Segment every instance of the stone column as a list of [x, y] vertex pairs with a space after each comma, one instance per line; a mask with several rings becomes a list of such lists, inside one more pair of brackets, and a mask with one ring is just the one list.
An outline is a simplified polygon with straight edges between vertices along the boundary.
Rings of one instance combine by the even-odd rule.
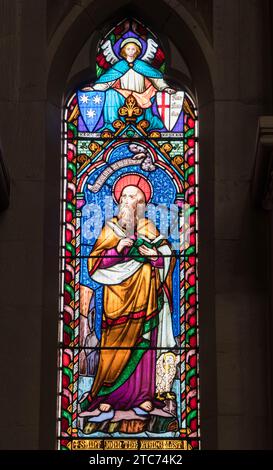
[[259, 211], [263, 211], [265, 216], [264, 235], [267, 255], [267, 264], [265, 268], [267, 272], [267, 289], [269, 298], [268, 307], [265, 318], [266, 323], [264, 327], [267, 353], [267, 373], [266, 382], [268, 389], [268, 404], [267, 402], [268, 412], [267, 423], [268, 443], [271, 448], [273, 443], [273, 415], [272, 411], [273, 395], [273, 116], [261, 116], [258, 121], [256, 156], [252, 186], [252, 194], [254, 202]]

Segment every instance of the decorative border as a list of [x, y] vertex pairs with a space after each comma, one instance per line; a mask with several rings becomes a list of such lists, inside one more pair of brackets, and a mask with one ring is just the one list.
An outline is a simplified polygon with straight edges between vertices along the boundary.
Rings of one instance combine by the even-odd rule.
[[[80, 219], [81, 213], [77, 206], [76, 196], [77, 180], [77, 146], [78, 134], [76, 126], [68, 121], [77, 104], [76, 94], [69, 98], [65, 109], [63, 127], [63, 145], [64, 153], [62, 165], [63, 178], [62, 193], [60, 255], [60, 306], [58, 384], [58, 418], [57, 425], [58, 449], [77, 449], [85, 446], [85, 444], [80, 445], [76, 442], [89, 440], [79, 440], [77, 429], [77, 390], [79, 374], [78, 368], [79, 356], [79, 315], [80, 263]], [[186, 95], [191, 107], [191, 113], [184, 113], [184, 144], [183, 167], [185, 191], [183, 195], [177, 195], [177, 204], [181, 205], [182, 200], [188, 206], [190, 224], [187, 225], [184, 219], [180, 216], [181, 255], [180, 260], [180, 297], [181, 319], [181, 384], [184, 391], [181, 396], [182, 416], [181, 442], [184, 442], [183, 446], [189, 449], [200, 449], [199, 385], [198, 344], [199, 346], [198, 329], [198, 223], [198, 165], [197, 120], [193, 120], [193, 115], [197, 118], [193, 102], [188, 95]], [[146, 137], [150, 141], [155, 142], [152, 138]], [[74, 355], [70, 348], [74, 347]]]

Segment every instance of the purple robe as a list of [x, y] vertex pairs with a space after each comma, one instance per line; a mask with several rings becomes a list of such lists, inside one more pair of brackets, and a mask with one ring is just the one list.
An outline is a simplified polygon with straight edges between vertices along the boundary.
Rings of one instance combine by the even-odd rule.
[[[156, 373], [156, 349], [148, 349], [143, 355], [135, 370], [126, 382], [114, 391], [107, 395], [95, 397], [89, 407], [89, 411], [94, 410], [101, 403], [109, 403], [114, 410], [128, 410], [138, 406], [145, 401], [151, 401], [153, 405], [161, 408], [163, 405], [155, 399]], [[110, 267], [118, 263], [124, 262], [130, 259], [127, 255], [130, 249], [126, 246], [120, 255], [115, 248], [110, 249], [105, 252], [103, 257], [100, 262], [99, 268], [105, 268]], [[151, 265], [158, 268], [162, 268], [164, 264], [163, 256], [159, 255], [156, 261], [151, 260]], [[157, 340], [157, 327], [151, 333], [151, 340], [150, 344], [151, 348], [156, 348]]]

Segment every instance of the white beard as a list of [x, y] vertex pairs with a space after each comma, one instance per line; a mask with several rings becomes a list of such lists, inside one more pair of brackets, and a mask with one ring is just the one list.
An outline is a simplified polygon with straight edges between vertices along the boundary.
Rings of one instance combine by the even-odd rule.
[[120, 209], [118, 214], [119, 224], [120, 224], [122, 228], [124, 228], [127, 233], [134, 233], [134, 229], [136, 225], [136, 216], [135, 218], [136, 213], [136, 209], [128, 206], [122, 205], [121, 204]]

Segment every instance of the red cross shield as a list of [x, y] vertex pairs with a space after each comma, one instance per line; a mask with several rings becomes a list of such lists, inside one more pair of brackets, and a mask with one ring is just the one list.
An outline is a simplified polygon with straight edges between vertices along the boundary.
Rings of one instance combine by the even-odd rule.
[[170, 95], [166, 92], [157, 92], [156, 99], [158, 111], [163, 122], [167, 130], [170, 131], [174, 128], [181, 113], [183, 105], [184, 92], [180, 91]]

